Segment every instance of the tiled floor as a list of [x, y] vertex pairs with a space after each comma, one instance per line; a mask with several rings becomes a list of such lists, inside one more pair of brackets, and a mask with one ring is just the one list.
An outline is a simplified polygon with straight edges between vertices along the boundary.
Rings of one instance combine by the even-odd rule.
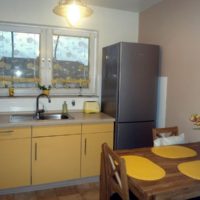
[[23, 193], [14, 194], [6, 195], [0, 195], [0, 200], [99, 200], [99, 187], [98, 183], [89, 183], [87, 184], [78, 185], [74, 186], [71, 186], [60, 188], [51, 189], [39, 191]]

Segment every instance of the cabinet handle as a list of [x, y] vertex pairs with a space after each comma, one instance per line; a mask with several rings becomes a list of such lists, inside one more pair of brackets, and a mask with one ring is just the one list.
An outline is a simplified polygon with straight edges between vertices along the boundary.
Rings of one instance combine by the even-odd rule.
[[85, 141], [84, 144], [85, 142], [84, 147], [84, 153], [86, 156], [87, 152], [87, 139], [85, 137]]
[[15, 130], [2, 130], [4, 131], [0, 131], [0, 134], [11, 133], [15, 132], [13, 131]]
[[37, 159], [37, 143], [35, 143], [35, 162]]

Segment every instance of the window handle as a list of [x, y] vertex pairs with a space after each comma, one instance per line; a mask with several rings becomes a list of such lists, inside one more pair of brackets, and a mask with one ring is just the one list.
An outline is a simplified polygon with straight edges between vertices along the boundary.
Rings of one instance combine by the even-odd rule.
[[51, 70], [51, 58], [49, 58], [47, 59], [48, 63], [48, 69]]

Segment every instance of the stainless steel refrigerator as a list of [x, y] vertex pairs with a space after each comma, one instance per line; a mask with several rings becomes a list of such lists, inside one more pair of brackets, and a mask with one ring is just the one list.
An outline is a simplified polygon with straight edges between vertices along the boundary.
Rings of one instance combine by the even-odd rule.
[[102, 111], [115, 118], [114, 149], [126, 149], [140, 147], [150, 146], [153, 144], [152, 135], [152, 128], [155, 127], [156, 113], [157, 85], [159, 58], [159, 46], [146, 44], [134, 43], [121, 42], [104, 48], [103, 49], [102, 78]]

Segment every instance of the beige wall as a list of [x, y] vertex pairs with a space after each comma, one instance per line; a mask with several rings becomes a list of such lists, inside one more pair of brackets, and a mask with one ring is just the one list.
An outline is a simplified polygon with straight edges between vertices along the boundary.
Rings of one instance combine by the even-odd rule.
[[191, 124], [188, 119], [192, 113], [200, 113], [200, 0], [164, 0], [164, 1], [145, 11], [140, 14], [139, 23], [139, 42], [159, 44], [161, 47], [161, 62], [160, 75], [168, 77], [167, 96], [166, 123], [167, 126], [178, 125], [181, 132], [186, 132], [188, 141], [200, 141], [200, 130], [193, 130], [192, 122]]

